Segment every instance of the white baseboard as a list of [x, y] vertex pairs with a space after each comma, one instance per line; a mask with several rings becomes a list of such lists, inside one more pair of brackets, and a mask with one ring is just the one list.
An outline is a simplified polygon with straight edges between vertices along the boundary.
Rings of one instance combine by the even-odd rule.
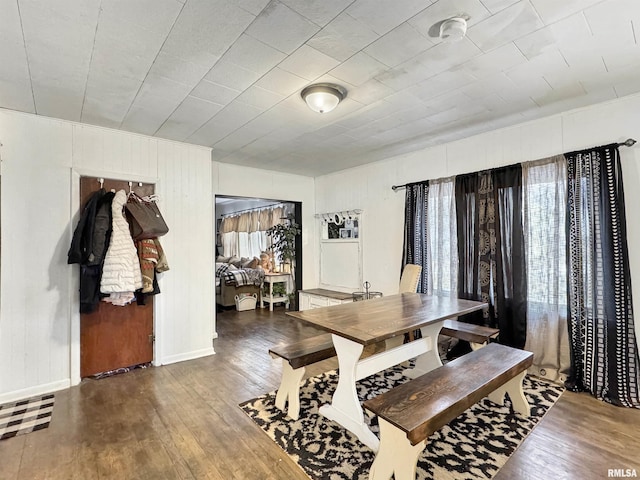
[[20, 390], [0, 394], [0, 404], [12, 402], [29, 398], [35, 396], [50, 393], [71, 387], [70, 379], [66, 379], [59, 381], [35, 386]]
[[194, 359], [215, 354], [213, 347], [203, 349], [180, 354], [167, 356], [161, 360], [162, 361], [157, 364], [161, 365], [165, 365]]

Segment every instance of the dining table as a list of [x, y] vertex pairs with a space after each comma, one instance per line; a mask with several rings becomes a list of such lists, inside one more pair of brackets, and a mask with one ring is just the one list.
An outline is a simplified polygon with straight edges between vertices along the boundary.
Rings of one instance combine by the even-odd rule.
[[[356, 382], [415, 357], [415, 363], [403, 373], [410, 378], [415, 378], [442, 365], [438, 350], [438, 335], [445, 320], [464, 315], [487, 307], [486, 303], [468, 300], [417, 293], [404, 293], [368, 300], [287, 313], [291, 317], [331, 333], [338, 360], [338, 382], [330, 404], [321, 406], [318, 413], [338, 423], [357, 436], [360, 441], [377, 453], [380, 441], [365, 422], [363, 409], [357, 394]], [[365, 346], [376, 344], [384, 341], [387, 346], [383, 351], [361, 358]], [[401, 341], [405, 334], [419, 329], [423, 337], [407, 343]]]

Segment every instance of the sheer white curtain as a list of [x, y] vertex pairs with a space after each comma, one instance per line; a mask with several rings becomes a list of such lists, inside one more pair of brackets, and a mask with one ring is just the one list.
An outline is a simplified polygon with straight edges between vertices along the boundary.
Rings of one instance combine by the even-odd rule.
[[533, 162], [522, 163], [523, 185], [523, 210], [527, 271], [527, 291], [528, 295], [527, 318], [527, 336], [525, 349], [534, 353], [534, 365], [529, 371], [535, 375], [554, 381], [564, 382], [569, 371], [570, 361], [567, 322], [566, 247], [566, 204], [567, 186], [566, 159], [561, 155]]
[[454, 177], [429, 181], [428, 206], [427, 218], [429, 242], [429, 256], [431, 268], [431, 277], [428, 281], [427, 293], [439, 296], [457, 296], [458, 258], [455, 200], [455, 186]]

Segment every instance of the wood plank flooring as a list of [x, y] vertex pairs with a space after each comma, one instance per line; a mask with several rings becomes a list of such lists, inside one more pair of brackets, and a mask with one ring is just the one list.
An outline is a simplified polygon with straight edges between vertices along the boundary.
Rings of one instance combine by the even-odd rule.
[[[57, 393], [52, 423], [47, 429], [0, 442], [0, 480], [49, 479], [53, 480], [128, 479], [305, 480], [306, 476], [238, 407], [239, 403], [277, 388], [280, 377], [280, 363], [267, 355], [268, 347], [282, 340], [305, 338], [318, 333], [315, 329], [285, 316], [282, 307], [272, 312], [261, 310], [244, 312], [226, 311], [217, 316], [219, 338], [215, 342], [216, 356], [156, 368], [142, 369], [100, 380], [85, 380], [78, 386]], [[640, 476], [640, 410], [618, 408], [602, 403], [588, 395], [566, 392], [498, 474], [495, 480], [606, 479], [609, 469], [635, 469]], [[307, 377], [338, 366], [334, 358], [308, 368]]]

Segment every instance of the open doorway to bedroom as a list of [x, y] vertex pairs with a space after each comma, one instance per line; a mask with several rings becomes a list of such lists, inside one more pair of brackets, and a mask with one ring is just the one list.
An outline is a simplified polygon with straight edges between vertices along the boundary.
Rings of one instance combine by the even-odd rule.
[[301, 235], [297, 235], [295, 243], [295, 269], [288, 269], [271, 251], [271, 237], [265, 233], [274, 225], [288, 223], [290, 217], [302, 229], [302, 203], [275, 199], [215, 195], [215, 257], [216, 305], [218, 311], [250, 309], [263, 307], [270, 310], [277, 309], [297, 309], [297, 297], [295, 293], [302, 288], [302, 244]]

